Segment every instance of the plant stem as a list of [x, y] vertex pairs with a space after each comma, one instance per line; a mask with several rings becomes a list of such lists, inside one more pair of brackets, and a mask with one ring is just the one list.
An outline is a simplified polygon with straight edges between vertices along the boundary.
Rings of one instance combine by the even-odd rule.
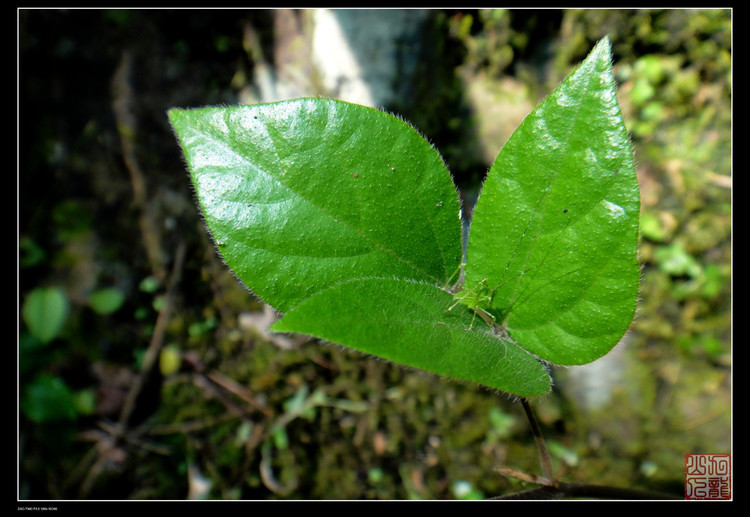
[[[539, 452], [542, 471], [544, 479], [536, 479], [535, 482], [544, 484], [544, 486], [526, 491], [494, 498], [501, 500], [529, 500], [575, 498], [585, 498], [627, 500], [659, 500], [680, 499], [676, 495], [637, 489], [622, 488], [587, 484], [567, 483], [558, 481], [554, 478], [549, 454], [537, 420], [526, 398], [521, 398], [521, 402], [533, 433]], [[512, 477], [520, 478], [517, 472], [514, 476], [511, 472]]]
[[495, 498], [497, 500], [545, 500], [571, 498], [621, 500], [677, 500], [681, 498], [672, 494], [644, 490], [585, 484], [567, 483], [561, 482], [553, 486], [544, 486], [534, 489]]
[[521, 403], [527, 417], [539, 451], [541, 467], [543, 476], [552, 482], [553, 486], [557, 486], [558, 484], [554, 477], [552, 469], [550, 457], [539, 426], [534, 414], [526, 398], [521, 398]]

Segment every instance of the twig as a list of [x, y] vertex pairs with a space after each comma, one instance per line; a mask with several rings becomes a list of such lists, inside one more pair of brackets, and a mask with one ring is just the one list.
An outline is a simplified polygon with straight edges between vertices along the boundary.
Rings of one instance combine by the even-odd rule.
[[271, 439], [268, 437], [261, 447], [260, 473], [263, 484], [271, 491], [281, 496], [287, 496], [299, 485], [295, 477], [288, 485], [284, 485], [276, 479], [272, 469], [271, 444]]
[[158, 315], [150, 344], [143, 358], [141, 372], [128, 393], [125, 403], [120, 414], [119, 423], [121, 427], [125, 429], [135, 406], [135, 402], [142, 389], [157, 363], [160, 352], [163, 347], [166, 328], [172, 308], [175, 288], [181, 276], [186, 250], [185, 244], [181, 243], [178, 247], [164, 298], [164, 303]]
[[210, 372], [205, 375], [209, 380], [227, 390], [248, 403], [252, 407], [268, 416], [272, 415], [272, 411], [261, 402], [257, 400], [249, 390], [232, 379], [218, 372]]
[[[81, 463], [78, 468], [82, 469], [92, 461], [79, 488], [79, 497], [85, 498], [93, 488], [96, 481], [99, 476], [113, 460], [113, 454], [126, 454], [118, 447], [122, 440], [131, 445], [139, 446], [151, 452], [165, 455], [169, 453], [167, 449], [139, 440], [137, 436], [144, 434], [142, 429], [128, 430], [128, 423], [135, 407], [136, 401], [158, 361], [159, 354], [163, 346], [165, 333], [175, 289], [181, 276], [186, 250], [184, 243], [178, 247], [172, 271], [169, 279], [165, 296], [165, 302], [158, 316], [150, 344], [144, 357], [140, 374], [130, 389], [120, 414], [119, 420], [115, 425], [100, 421], [99, 426], [105, 432], [100, 435], [92, 434], [96, 442], [96, 446], [83, 458], [87, 461]], [[117, 457], [117, 461], [124, 459]], [[76, 475], [74, 480], [80, 476]]]
[[174, 434], [187, 434], [205, 429], [214, 427], [224, 422], [237, 419], [237, 415], [230, 413], [226, 413], [212, 418], [202, 418], [199, 420], [188, 421], [171, 424], [165, 424], [151, 428], [147, 433], [150, 436], [156, 436]]
[[546, 486], [554, 486], [554, 482], [547, 478], [536, 475], [532, 473], [527, 473], [508, 467], [501, 467], [494, 470], [504, 476], [535, 484]]
[[126, 51], [122, 54], [121, 60], [112, 78], [112, 90], [113, 98], [112, 107], [117, 125], [124, 162], [130, 176], [133, 193], [133, 198], [136, 209], [140, 212], [139, 221], [142, 237], [154, 276], [161, 282], [166, 275], [164, 265], [165, 259], [161, 246], [162, 241], [160, 236], [159, 227], [147, 199], [146, 176], [137, 158], [135, 135], [137, 134], [137, 122], [134, 112], [135, 95], [130, 82], [131, 77], [133, 58], [130, 52]]

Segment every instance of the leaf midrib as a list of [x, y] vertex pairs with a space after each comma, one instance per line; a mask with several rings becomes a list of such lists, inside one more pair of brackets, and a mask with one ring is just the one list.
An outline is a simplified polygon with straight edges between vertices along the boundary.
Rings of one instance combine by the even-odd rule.
[[[428, 279], [434, 282], [439, 282], [440, 280], [427, 272], [411, 261], [406, 259], [370, 236], [361, 229], [354, 226], [324, 208], [306, 196], [296, 191], [279, 179], [284, 175], [274, 175], [263, 167], [258, 166], [247, 156], [233, 145], [234, 140], [230, 139], [229, 147], [241, 161], [250, 166], [252, 170], [258, 171], [274, 181], [293, 195], [303, 200], [327, 216], [336, 223], [341, 224], [360, 236], [364, 241], [369, 243], [373, 248], [399, 261], [421, 275], [420, 280]], [[262, 124], [273, 146], [274, 153], [279, 164], [279, 170], [283, 170], [288, 161], [279, 156], [275, 139], [268, 129], [267, 124]], [[213, 125], [209, 125], [209, 129], [194, 128], [198, 133], [212, 141], [219, 139], [224, 135], [217, 135], [213, 130]], [[444, 255], [439, 245], [435, 247], [441, 251], [441, 255]], [[424, 180], [421, 175], [418, 180]], [[431, 223], [433, 219], [427, 218]], [[438, 242], [436, 238], [433, 242]]]

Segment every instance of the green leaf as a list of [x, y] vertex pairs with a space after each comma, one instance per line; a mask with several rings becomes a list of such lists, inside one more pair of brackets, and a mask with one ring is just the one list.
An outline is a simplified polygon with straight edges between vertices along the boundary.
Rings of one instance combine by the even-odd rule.
[[75, 419], [76, 415], [74, 395], [62, 379], [48, 374], [42, 374], [25, 388], [20, 403], [20, 409], [29, 420], [39, 423], [43, 422]]
[[116, 288], [102, 288], [91, 293], [88, 300], [91, 307], [97, 314], [104, 315], [114, 313], [123, 305], [125, 298], [124, 292]]
[[571, 76], [523, 122], [500, 153], [488, 176], [473, 217], [463, 289], [454, 295], [448, 284], [456, 277], [461, 257], [459, 206], [455, 188], [439, 155], [412, 127], [395, 117], [370, 108], [327, 99], [304, 99], [254, 106], [169, 111], [169, 115], [187, 160], [196, 194], [208, 227], [226, 263], [252, 291], [285, 315], [271, 331], [305, 333], [402, 364], [528, 397], [547, 393], [551, 380], [539, 359], [560, 364], [583, 364], [606, 354], [621, 338], [634, 314], [639, 278], [637, 258], [639, 195], [628, 138], [620, 113], [611, 70], [609, 43], [605, 38]]
[[401, 364], [422, 369], [445, 376], [467, 380], [521, 396], [532, 396], [544, 394], [549, 390], [549, 377], [543, 366], [530, 354], [509, 341], [498, 336], [468, 308], [455, 304], [451, 294], [432, 284], [388, 278], [352, 279], [316, 293], [294, 308], [272, 326], [271, 331], [305, 333]]
[[63, 327], [68, 316], [69, 306], [65, 293], [59, 288], [49, 287], [51, 288], [35, 288], [27, 295], [22, 307], [22, 317], [32, 335], [39, 339], [43, 343], [47, 343], [55, 339]]
[[459, 203], [456, 189], [439, 154], [414, 128], [396, 117], [371, 108], [328, 99], [299, 99], [271, 104], [169, 111], [169, 116], [184, 151], [200, 206], [215, 242], [228, 266], [256, 295], [283, 313], [320, 289], [354, 278], [384, 276], [445, 283], [461, 261]]
[[635, 311], [639, 280], [637, 253], [640, 200], [629, 140], [617, 101], [608, 39], [603, 39], [569, 77], [527, 117], [507, 142], [490, 170], [473, 215], [468, 246], [465, 285], [468, 291], [480, 285], [490, 288], [486, 309], [517, 344], [541, 358], [556, 364], [584, 364], [607, 354], [627, 330]]

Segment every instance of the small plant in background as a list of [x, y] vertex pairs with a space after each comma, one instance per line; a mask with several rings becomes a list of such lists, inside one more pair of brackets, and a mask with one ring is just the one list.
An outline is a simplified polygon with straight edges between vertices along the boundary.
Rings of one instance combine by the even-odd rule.
[[624, 335], [635, 313], [639, 279], [638, 248], [640, 199], [630, 144], [617, 101], [608, 39], [603, 39], [577, 69], [525, 119], [501, 151], [490, 170], [474, 212], [464, 258], [462, 249], [460, 203], [454, 184], [439, 154], [413, 127], [398, 118], [378, 110], [329, 99], [302, 99], [252, 106], [170, 110], [169, 117], [184, 152], [201, 209], [214, 240], [226, 264], [250, 290], [284, 315], [270, 330], [306, 334], [398, 363], [489, 387], [520, 398], [538, 442], [544, 475], [540, 477], [506, 470], [506, 474], [534, 481], [563, 495], [572, 491], [552, 475], [549, 456], [527, 399], [543, 395], [551, 390], [550, 364], [573, 365], [589, 363], [608, 353]]
[[[71, 304], [65, 292], [60, 287], [39, 287], [30, 291], [24, 300], [21, 309], [21, 317], [28, 332], [21, 335], [19, 342], [19, 371], [22, 376], [31, 380], [20, 401], [20, 410], [33, 422], [73, 421], [80, 415], [88, 415], [94, 413], [95, 397], [92, 389], [72, 390], [60, 376], [44, 372], [37, 374], [36, 369], [58, 353], [50, 350], [50, 345], [54, 340], [65, 337], [65, 326], [70, 318]], [[87, 306], [97, 315], [106, 315], [115, 312], [122, 306], [124, 299], [123, 293], [117, 288], [101, 288], [93, 291], [86, 301]]]

